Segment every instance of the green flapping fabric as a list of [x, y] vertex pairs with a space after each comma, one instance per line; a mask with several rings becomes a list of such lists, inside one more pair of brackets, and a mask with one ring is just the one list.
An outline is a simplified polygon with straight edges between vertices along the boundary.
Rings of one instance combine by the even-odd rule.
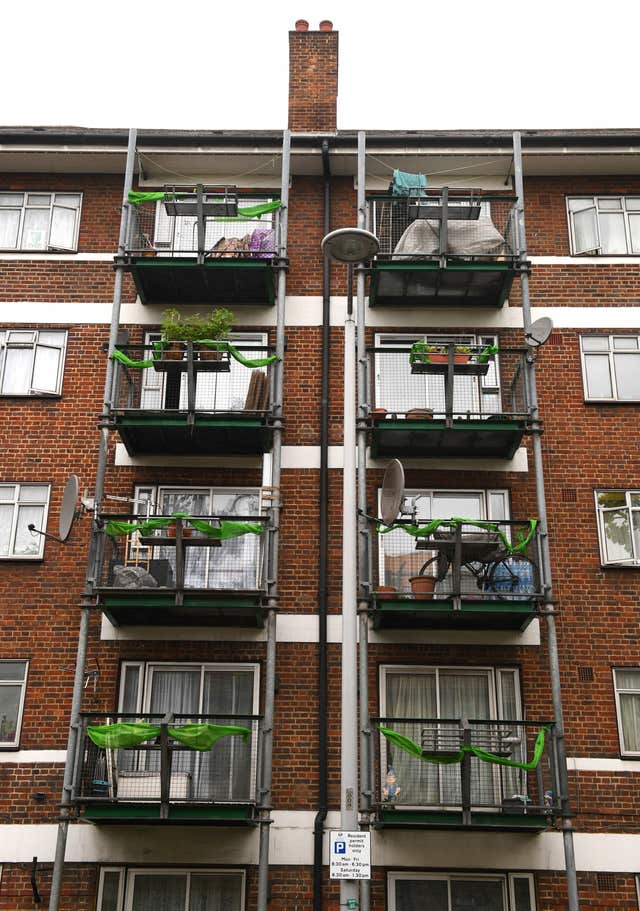
[[[238, 363], [249, 368], [257, 368], [266, 366], [280, 359], [276, 354], [257, 359], [249, 359], [243, 356], [231, 343], [205, 339], [197, 340], [196, 344], [222, 351], [227, 351]], [[167, 346], [167, 342], [154, 342], [154, 357], [137, 361], [130, 358], [123, 352], [116, 349], [111, 353], [111, 358], [130, 368], [136, 368], [145, 369], [153, 366], [155, 360], [162, 359], [162, 353]]]
[[378, 729], [388, 741], [399, 749], [419, 759], [430, 763], [447, 765], [461, 762], [466, 754], [470, 754], [485, 762], [489, 763], [517, 768], [527, 771], [535, 770], [543, 754], [545, 745], [545, 737], [550, 728], [546, 725], [540, 729], [535, 741], [533, 756], [529, 762], [513, 760], [495, 754], [473, 745], [463, 745], [457, 754], [445, 756], [426, 752], [417, 744], [409, 738], [383, 726], [378, 726]]
[[536, 531], [538, 520], [534, 519], [528, 520], [528, 528], [526, 532], [522, 529], [516, 530], [516, 543], [511, 543], [498, 525], [489, 521], [474, 520], [458, 517], [453, 517], [449, 519], [434, 519], [423, 526], [408, 524], [395, 524], [390, 526], [378, 525], [376, 530], [381, 534], [385, 534], [391, 531], [400, 529], [414, 537], [427, 537], [434, 533], [437, 529], [443, 526], [453, 529], [462, 525], [476, 527], [488, 531], [497, 535], [508, 554], [517, 554], [525, 551]]
[[[274, 211], [281, 207], [282, 204], [280, 200], [275, 200], [252, 206], [238, 207], [238, 216], [214, 216], [211, 220], [220, 221], [245, 221], [254, 219]], [[152, 202], [165, 199], [165, 192], [159, 191], [135, 191], [131, 190], [128, 194], [128, 200], [132, 205], [137, 206], [144, 202]], [[176, 195], [180, 199], [185, 199], [194, 194], [184, 193], [180, 193]]]
[[[134, 747], [148, 740], [157, 738], [161, 732], [161, 727], [143, 722], [120, 722], [108, 725], [87, 726], [87, 735], [96, 746], [106, 749], [124, 749]], [[167, 727], [167, 732], [171, 738], [194, 750], [209, 751], [219, 739], [228, 736], [241, 736], [246, 744], [252, 732], [247, 727], [204, 723], [202, 724], [188, 724], [177, 727]]]
[[197, 519], [182, 513], [174, 513], [170, 516], [150, 519], [140, 522], [133, 522], [114, 520], [109, 520], [105, 526], [105, 533], [112, 537], [131, 534], [138, 531], [143, 535], [147, 535], [158, 529], [169, 526], [174, 524], [177, 517], [208, 537], [217, 540], [227, 540], [247, 534], [261, 535], [266, 527], [262, 524], [243, 521], [221, 520], [219, 525], [213, 525], [205, 520]]

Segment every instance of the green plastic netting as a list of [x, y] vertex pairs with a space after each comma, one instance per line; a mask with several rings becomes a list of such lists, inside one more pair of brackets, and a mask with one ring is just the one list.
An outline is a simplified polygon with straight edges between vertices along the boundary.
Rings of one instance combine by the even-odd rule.
[[449, 519], [434, 519], [423, 526], [408, 524], [395, 524], [390, 526], [378, 525], [376, 530], [381, 534], [386, 534], [394, 530], [400, 529], [414, 537], [428, 537], [439, 528], [443, 526], [454, 529], [459, 526], [466, 525], [483, 529], [497, 535], [505, 549], [511, 555], [524, 552], [534, 535], [539, 521], [532, 519], [528, 520], [528, 528], [526, 532], [522, 529], [516, 531], [516, 543], [511, 543], [498, 525], [489, 521], [475, 520], [458, 517], [453, 517]]
[[221, 520], [219, 525], [213, 525], [205, 520], [197, 519], [183, 513], [175, 513], [167, 517], [149, 519], [142, 522], [133, 522], [114, 520], [109, 520], [105, 526], [105, 533], [112, 537], [131, 534], [138, 531], [143, 535], [148, 535], [157, 529], [173, 525], [176, 518], [180, 518], [198, 531], [213, 539], [220, 540], [227, 540], [247, 534], [262, 535], [265, 529], [264, 525], [258, 523], [227, 520]]
[[[162, 727], [143, 722], [119, 722], [106, 725], [89, 725], [86, 729], [88, 736], [95, 745], [101, 748], [120, 749], [131, 748], [160, 735]], [[171, 738], [194, 750], [203, 751], [210, 750], [219, 739], [228, 736], [241, 736], [246, 744], [251, 733], [250, 729], [240, 726], [200, 723], [198, 724], [188, 724], [177, 727], [167, 727], [167, 732]]]
[[[198, 339], [196, 344], [221, 351], [227, 351], [239, 363], [249, 368], [257, 368], [266, 366], [280, 359], [276, 354], [257, 359], [251, 359], [245, 358], [230, 342], [207, 339]], [[156, 360], [161, 360], [163, 353], [169, 342], [165, 341], [154, 342], [152, 358], [139, 361], [135, 361], [117, 349], [112, 352], [111, 358], [120, 362], [124, 365], [131, 368], [151, 368]]]
[[[225, 222], [238, 221], [248, 221], [277, 210], [282, 204], [280, 200], [275, 200], [264, 203], [245, 207], [238, 207], [238, 216], [214, 216], [212, 220]], [[151, 191], [147, 192], [130, 190], [128, 194], [128, 200], [132, 205], [137, 206], [144, 202], [151, 202], [159, 200], [164, 200], [167, 194], [161, 191]], [[176, 194], [177, 198], [183, 199], [188, 198], [193, 195], [187, 192]]]

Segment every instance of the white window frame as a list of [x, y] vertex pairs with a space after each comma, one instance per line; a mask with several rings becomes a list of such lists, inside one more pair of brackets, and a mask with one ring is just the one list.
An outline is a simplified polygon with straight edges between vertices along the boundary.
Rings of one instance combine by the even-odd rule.
[[502, 883], [503, 901], [503, 911], [516, 911], [514, 885], [514, 878], [528, 879], [531, 909], [536, 911], [534, 876], [530, 873], [497, 873], [489, 874], [485, 873], [451, 872], [442, 872], [444, 873], [418, 871], [414, 872], [404, 871], [390, 871], [387, 875], [387, 883], [388, 911], [396, 911], [396, 882], [401, 881], [432, 880], [439, 881], [464, 880], [473, 882], [480, 881], [496, 881]]
[[635, 552], [635, 545], [632, 527], [631, 512], [640, 512], [640, 507], [631, 507], [631, 495], [640, 495], [640, 489], [627, 489], [597, 488], [594, 492], [594, 496], [601, 566], [621, 566], [640, 567], [640, 552], [636, 553], [632, 559], [623, 561], [611, 561], [606, 559], [606, 537], [604, 523], [605, 510], [598, 504], [598, 495], [602, 493], [616, 493], [625, 495], [625, 506], [611, 507], [611, 509], [625, 509], [628, 514], [631, 543]]
[[[598, 335], [591, 333], [580, 336], [580, 348], [584, 395], [585, 401], [600, 402], [613, 402], [632, 403], [640, 401], [640, 397], [632, 399], [621, 398], [618, 394], [615, 360], [615, 355], [620, 356], [628, 355], [636, 356], [640, 366], [640, 335], [631, 334], [625, 335], [620, 334]], [[608, 355], [609, 363], [609, 372], [611, 380], [612, 397], [598, 397], [590, 396], [588, 391], [587, 358], [594, 355], [601, 356]], [[604, 338], [608, 340], [608, 349], [588, 351], [584, 348], [584, 339], [595, 338]], [[614, 347], [616, 340], [634, 338], [638, 340], [638, 349], [619, 349]]]
[[[5, 555], [0, 555], [0, 561], [25, 561], [42, 560], [44, 555], [45, 535], [34, 535], [38, 544], [38, 552], [31, 554], [14, 554], [15, 540], [19, 507], [23, 505], [35, 505], [43, 507], [42, 527], [39, 531], [46, 531], [51, 488], [50, 484], [35, 482], [7, 482], [0, 483], [0, 489], [8, 487], [15, 487], [14, 501], [2, 500], [1, 505], [5, 506], [12, 502], [13, 506], [13, 513], [9, 539], [9, 552]], [[20, 503], [20, 492], [22, 487], [40, 487], [46, 494], [41, 502], [27, 501]]]
[[640, 695], [640, 686], [636, 689], [619, 688], [617, 681], [617, 671], [637, 671], [640, 676], [640, 667], [621, 667], [617, 668], [612, 668], [613, 683], [619, 739], [620, 752], [621, 756], [629, 758], [636, 758], [640, 757], [640, 751], [625, 750], [624, 737], [620, 699], [620, 693], [636, 694]]
[[[6, 209], [19, 211], [18, 237], [16, 246], [1, 248], [5, 251], [32, 253], [55, 252], [77, 252], [83, 199], [83, 193], [74, 190], [64, 191], [30, 190], [19, 191], [6, 190], [0, 192], [0, 196], [14, 195], [17, 197], [22, 196], [21, 203], [16, 199], [16, 205], [0, 204], [0, 211]], [[48, 210], [49, 214], [46, 232], [46, 243], [41, 247], [23, 247], [24, 226], [26, 212], [31, 209], [42, 210]], [[75, 211], [75, 218], [72, 243], [69, 247], [50, 246], [50, 241], [55, 207], [69, 209]], [[50, 201], [47, 205], [37, 206], [28, 203], [28, 196], [50, 196]], [[77, 208], [57, 203], [57, 197], [75, 196], [78, 200]]]
[[[135, 876], [140, 874], [145, 875], [189, 875], [215, 875], [235, 877], [240, 879], [240, 891], [238, 911], [244, 910], [246, 898], [246, 871], [242, 869], [225, 867], [221, 868], [179, 867], [142, 867], [104, 866], [100, 869], [96, 907], [96, 911], [102, 911], [102, 904], [104, 888], [104, 877], [106, 873], [119, 873], [119, 882], [117, 904], [117, 911], [132, 911], [133, 901]], [[189, 910], [189, 879], [187, 879], [185, 906], [185, 911]]]
[[[594, 195], [586, 194], [574, 194], [566, 196], [565, 199], [571, 255], [576, 256], [600, 255], [611, 256], [635, 256], [640, 255], [640, 250], [634, 252], [631, 248], [632, 242], [629, 220], [629, 214], [636, 215], [640, 218], [640, 193], [636, 194], [598, 194]], [[600, 213], [606, 214], [616, 210], [600, 209], [600, 200], [620, 200], [621, 206], [618, 211], [623, 217], [627, 250], [619, 253], [602, 253], [600, 238], [600, 226], [599, 217]], [[589, 200], [590, 204], [579, 210], [581, 212], [593, 209], [595, 216], [596, 235], [598, 242], [598, 247], [589, 250], [577, 251], [576, 246], [574, 226], [574, 218], [576, 211], [572, 211], [570, 206], [571, 200], [578, 199]], [[627, 209], [627, 199], [636, 200], [637, 207], [633, 209]]]
[[[68, 336], [67, 330], [25, 328], [19, 329], [7, 329], [0, 330], [0, 397], [26, 397], [30, 398], [39, 397], [57, 397], [61, 395], [66, 355]], [[33, 381], [36, 359], [39, 349], [45, 348], [59, 351], [59, 357], [58, 370], [50, 389], [38, 389], [30, 385], [29, 390], [24, 392], [2, 392], [6, 367], [5, 351], [10, 348], [32, 348], [31, 373], [31, 384]], [[40, 332], [47, 333], [58, 332], [61, 338], [61, 345], [53, 345], [49, 342], [40, 342]], [[31, 332], [31, 341], [21, 341], [13, 339], [12, 335], [24, 335]]]
[[24, 665], [24, 675], [22, 681], [4, 679], [0, 670], [0, 687], [5, 686], [21, 686], [21, 691], [17, 717], [15, 737], [12, 741], [0, 741], [0, 750], [11, 749], [17, 749], [19, 746], [26, 694], [29, 668], [29, 660], [25, 659], [7, 659], [1, 658], [0, 664], [20, 664]]

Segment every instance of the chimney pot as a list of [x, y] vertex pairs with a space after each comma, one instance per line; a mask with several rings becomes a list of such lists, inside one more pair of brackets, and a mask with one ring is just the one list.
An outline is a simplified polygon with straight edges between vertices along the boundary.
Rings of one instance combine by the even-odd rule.
[[329, 20], [322, 20], [319, 25], [319, 31], [332, 31], [333, 27], [333, 23]]
[[308, 21], [303, 19], [298, 19], [295, 24], [295, 30], [299, 32], [304, 32], [308, 31], [309, 25]]

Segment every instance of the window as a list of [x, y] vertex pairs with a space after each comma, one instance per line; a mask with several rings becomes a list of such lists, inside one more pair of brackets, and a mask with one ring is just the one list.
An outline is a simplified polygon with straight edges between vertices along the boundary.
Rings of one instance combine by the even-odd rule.
[[0, 748], [17, 747], [19, 743], [28, 667], [28, 662], [15, 660], [0, 660]]
[[603, 565], [640, 565], [640, 491], [608, 490], [595, 491], [601, 561]]
[[22, 329], [0, 331], [0, 395], [17, 396], [60, 395], [61, 391], [67, 333], [59, 330], [27, 330]]
[[627, 756], [640, 756], [640, 668], [626, 668], [622, 669], [614, 669], [613, 674], [618, 722], [621, 754]]
[[631, 197], [619, 196], [568, 197], [567, 203], [572, 253], [576, 255], [583, 254], [613, 255], [620, 254], [640, 254], [640, 196]]
[[[167, 214], [163, 200], [158, 200], [155, 220], [154, 247], [160, 251], [167, 250], [188, 255], [198, 248], [197, 216], [175, 216]], [[242, 239], [257, 228], [269, 229], [274, 226], [274, 214], [270, 212], [248, 221], [224, 221], [220, 218], [205, 218], [205, 236], [204, 249], [211, 250], [222, 237]], [[249, 207], [271, 202], [273, 198], [263, 197], [239, 197], [238, 202], [240, 208]], [[271, 251], [275, 250], [275, 238], [271, 244]]]
[[585, 396], [586, 400], [603, 401], [640, 401], [640, 336], [634, 335], [607, 336], [601, 335], [587, 335], [580, 338]]
[[53, 250], [76, 251], [77, 245], [82, 194], [78, 193], [28, 193], [0, 192], [0, 250], [41, 251]]
[[535, 898], [532, 874], [485, 875], [422, 873], [402, 873], [389, 873], [389, 911], [418, 911], [427, 907], [431, 911], [467, 911], [472, 908], [481, 911], [535, 911]]
[[30, 531], [28, 527], [31, 523], [39, 530], [44, 531], [46, 525], [50, 485], [14, 483], [16, 484], [0, 484], [0, 559], [42, 559], [44, 548], [44, 536]]
[[[413, 408], [431, 408], [436, 415], [445, 413], [445, 377], [436, 375], [415, 375], [411, 373], [409, 350], [415, 342], [423, 340], [430, 345], [453, 343], [460, 346], [490, 346], [497, 343], [496, 336], [452, 335], [399, 335], [380, 335], [376, 338], [376, 349], [390, 348], [388, 352], [379, 349], [375, 356], [375, 405], [391, 412], [405, 413]], [[453, 416], [488, 415], [502, 412], [498, 358], [491, 360], [487, 374], [483, 376], [454, 375]]]
[[[435, 518], [450, 518], [455, 516], [470, 519], [490, 520], [498, 522], [510, 519], [508, 491], [504, 490], [427, 490], [407, 489], [404, 497], [415, 505], [417, 524], [423, 525]], [[422, 566], [434, 553], [429, 551], [417, 550], [415, 540], [400, 529], [378, 536], [380, 584], [392, 586], [400, 592], [408, 592], [411, 588], [409, 579], [419, 573]], [[473, 593], [478, 591], [475, 579], [466, 570], [468, 579], [462, 578], [463, 591]], [[445, 579], [440, 585], [444, 585], [449, 581]]]
[[122, 868], [101, 868], [96, 911], [188, 911], [240, 911], [244, 906], [244, 873], [236, 870], [130, 869], [126, 871]]

